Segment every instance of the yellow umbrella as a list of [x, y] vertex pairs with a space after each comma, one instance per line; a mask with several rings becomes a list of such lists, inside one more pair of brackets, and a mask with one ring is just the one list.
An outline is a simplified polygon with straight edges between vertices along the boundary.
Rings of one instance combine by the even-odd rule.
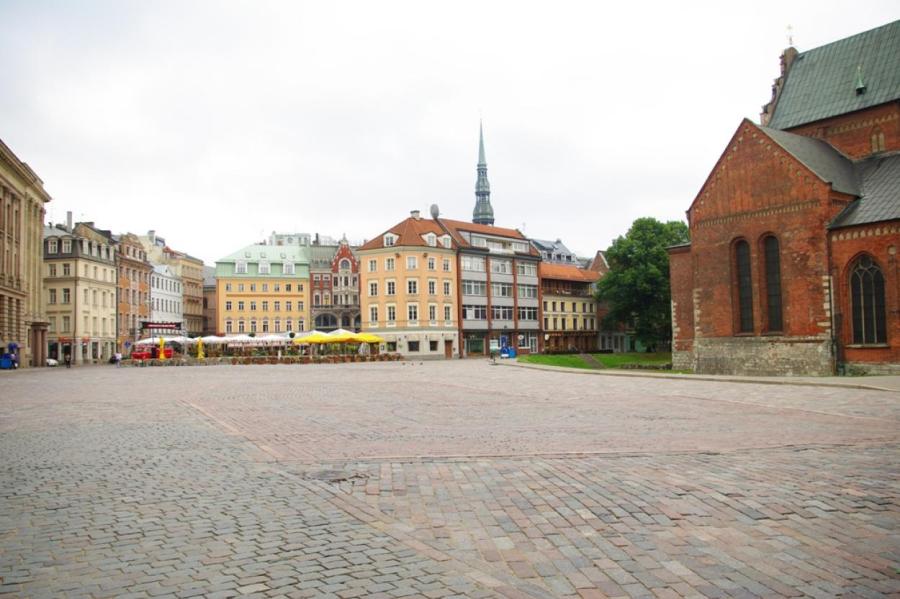
[[205, 357], [203, 343], [202, 339], [198, 339], [197, 346], [197, 358], [200, 359], [204, 359]]
[[362, 343], [383, 343], [384, 339], [376, 335], [369, 333], [361, 333], [356, 335], [356, 340]]
[[309, 344], [315, 344], [328, 343], [333, 341], [329, 336], [318, 332], [316, 332], [301, 338], [297, 338], [293, 340], [294, 344], [302, 345]]
[[357, 336], [352, 333], [342, 333], [344, 334], [327, 335], [328, 340], [322, 342], [327, 343], [343, 343], [358, 342]]
[[160, 349], [159, 354], [159, 358], [160, 360], [164, 360], [166, 359], [165, 352], [165, 342], [164, 338], [160, 335], [159, 341]]

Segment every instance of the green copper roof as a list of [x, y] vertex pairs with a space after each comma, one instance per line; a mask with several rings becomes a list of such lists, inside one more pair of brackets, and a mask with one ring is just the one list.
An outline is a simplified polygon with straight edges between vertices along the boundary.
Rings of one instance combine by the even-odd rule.
[[900, 20], [799, 54], [790, 67], [784, 86], [768, 126], [779, 129], [785, 129], [900, 99]]
[[493, 225], [494, 221], [494, 216], [492, 207], [490, 203], [490, 186], [487, 175], [487, 166], [484, 147], [483, 130], [481, 122], [479, 125], [479, 162], [477, 166], [476, 195], [476, 204], [473, 214], [473, 223]]
[[483, 134], [483, 127], [480, 121], [479, 128], [479, 154], [478, 165], [486, 165], [486, 161], [484, 145]]

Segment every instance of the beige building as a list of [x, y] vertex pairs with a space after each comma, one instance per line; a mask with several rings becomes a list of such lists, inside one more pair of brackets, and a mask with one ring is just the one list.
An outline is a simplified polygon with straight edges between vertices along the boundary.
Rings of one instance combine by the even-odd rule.
[[114, 242], [110, 233], [96, 228], [93, 223], [79, 223], [72, 227], [70, 219], [67, 224], [44, 228], [44, 284], [43, 301], [49, 324], [49, 352], [51, 357], [61, 360], [69, 354], [74, 364], [104, 362], [116, 352], [117, 309], [117, 269]]
[[43, 366], [46, 362], [48, 323], [42, 308], [41, 293], [41, 272], [42, 256], [41, 243], [45, 203], [52, 199], [43, 189], [43, 182], [26, 163], [22, 161], [0, 140], [0, 353], [14, 353], [20, 366]]
[[203, 336], [215, 335], [217, 331], [217, 308], [215, 267], [204, 266], [203, 307]]
[[362, 330], [385, 338], [384, 350], [400, 352], [410, 357], [435, 358], [459, 357], [458, 305], [456, 300], [458, 285], [457, 277], [456, 242], [435, 220], [421, 218], [419, 211], [413, 211], [409, 217], [359, 248], [360, 292]]
[[203, 324], [203, 261], [185, 253], [174, 250], [167, 245], [165, 239], [157, 235], [152, 229], [148, 234], [139, 238], [147, 252], [150, 262], [155, 265], [165, 265], [170, 267], [174, 273], [181, 281], [183, 288], [183, 300], [181, 320], [184, 332], [191, 335], [201, 335], [204, 329]]
[[593, 352], [598, 350], [598, 322], [595, 296], [596, 284], [600, 277], [599, 272], [579, 268], [573, 265], [543, 262], [540, 266], [540, 272], [542, 289], [544, 345], [545, 351], [570, 351]]

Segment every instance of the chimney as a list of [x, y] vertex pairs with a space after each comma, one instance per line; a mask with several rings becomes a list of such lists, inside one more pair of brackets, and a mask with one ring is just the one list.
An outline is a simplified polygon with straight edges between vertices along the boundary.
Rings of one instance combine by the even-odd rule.
[[72, 211], [67, 211], [66, 216], [66, 230], [70, 233], [72, 233], [73, 227], [73, 215]]
[[148, 230], [148, 237], [150, 244], [151, 245], [155, 245], [156, 237], [155, 230]]
[[420, 218], [420, 210], [411, 210], [410, 213], [411, 217], [417, 220], [421, 219]]

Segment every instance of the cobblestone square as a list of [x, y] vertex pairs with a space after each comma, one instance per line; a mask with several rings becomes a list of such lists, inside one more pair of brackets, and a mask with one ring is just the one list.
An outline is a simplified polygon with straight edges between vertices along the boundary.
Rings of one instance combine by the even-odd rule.
[[898, 393], [861, 389], [601, 376], [488, 365], [484, 360], [301, 366], [244, 366], [145, 368], [94, 367], [13, 372], [0, 377], [0, 594], [28, 597], [776, 597], [880, 597], [900, 594], [900, 521], [898, 517], [900, 406]]

